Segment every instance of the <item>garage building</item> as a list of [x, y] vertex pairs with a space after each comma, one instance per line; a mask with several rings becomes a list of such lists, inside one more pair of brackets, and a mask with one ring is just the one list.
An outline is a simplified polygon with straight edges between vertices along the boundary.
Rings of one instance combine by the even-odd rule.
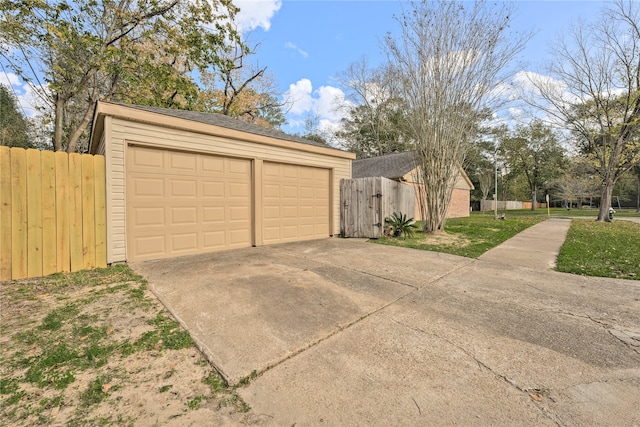
[[294, 136], [250, 124], [223, 115], [99, 102], [96, 108], [90, 146], [90, 153], [104, 155], [106, 164], [107, 216], [107, 262], [138, 261], [285, 242], [324, 238], [339, 233], [339, 183], [342, 178], [351, 178], [351, 162], [355, 155]]

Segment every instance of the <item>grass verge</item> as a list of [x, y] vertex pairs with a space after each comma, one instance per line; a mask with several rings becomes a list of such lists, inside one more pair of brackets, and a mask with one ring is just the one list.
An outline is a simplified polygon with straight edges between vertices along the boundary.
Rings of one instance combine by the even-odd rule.
[[564, 272], [592, 276], [640, 280], [640, 264], [639, 260], [640, 248], [640, 224], [628, 221], [615, 221], [611, 223], [600, 223], [588, 220], [573, 220], [565, 241], [558, 256], [556, 270]]
[[236, 415], [235, 423], [250, 409], [237, 394], [235, 388], [228, 387], [197, 350], [190, 336], [146, 289], [146, 281], [123, 264], [107, 268], [70, 274], [56, 274], [45, 278], [0, 283], [0, 425], [134, 425], [165, 424], [171, 420], [184, 419], [187, 424], [227, 424]]
[[493, 215], [473, 215], [469, 217], [446, 220], [445, 233], [427, 235], [419, 231], [411, 238], [403, 239], [389, 238], [382, 238], [370, 241], [375, 243], [448, 253], [467, 257], [476, 258], [488, 250], [507, 240], [525, 229], [546, 219], [546, 216], [515, 216], [507, 215], [506, 220], [495, 220]]

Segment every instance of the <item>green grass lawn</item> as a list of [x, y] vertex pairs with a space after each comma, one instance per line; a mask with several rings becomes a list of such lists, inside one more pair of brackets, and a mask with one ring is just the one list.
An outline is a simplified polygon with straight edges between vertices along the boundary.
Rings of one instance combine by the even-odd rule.
[[586, 220], [573, 220], [565, 242], [557, 259], [557, 270], [570, 273], [602, 277], [608, 277], [640, 280], [640, 224], [628, 221], [615, 221], [611, 223], [599, 223]]
[[523, 230], [546, 219], [546, 216], [515, 216], [507, 215], [506, 220], [495, 220], [492, 214], [475, 214], [470, 217], [451, 219], [446, 222], [445, 233], [438, 235], [426, 235], [418, 231], [412, 238], [404, 239], [382, 238], [375, 240], [369, 240], [375, 243], [441, 252], [475, 258], [492, 248], [507, 240]]

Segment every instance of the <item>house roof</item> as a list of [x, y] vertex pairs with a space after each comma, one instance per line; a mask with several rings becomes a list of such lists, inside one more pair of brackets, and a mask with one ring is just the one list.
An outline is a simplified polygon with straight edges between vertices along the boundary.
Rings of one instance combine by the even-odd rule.
[[414, 152], [401, 152], [397, 153], [392, 153], [376, 157], [357, 160], [352, 161], [352, 178], [377, 177], [381, 176], [390, 179], [397, 179], [403, 177], [417, 166]]
[[[306, 151], [323, 152], [331, 152], [333, 156], [341, 152], [340, 157], [355, 158], [355, 154], [324, 145], [298, 136], [288, 134], [278, 130], [270, 129], [220, 114], [200, 112], [116, 103], [98, 102], [94, 116], [94, 121], [90, 143], [92, 147], [98, 145], [104, 124], [104, 116], [112, 116], [142, 122], [214, 135], [225, 136], [240, 139], [246, 139], [249, 133], [252, 137], [248, 139], [260, 142], [275, 145], [295, 143], [303, 144], [309, 148], [298, 147]], [[188, 122], [197, 123], [197, 125], [189, 125]]]
[[[381, 176], [390, 179], [397, 180], [404, 177], [418, 166], [414, 151], [407, 152], [393, 153], [371, 158], [355, 160], [352, 163], [352, 178], [377, 177]], [[471, 189], [475, 188], [468, 176], [462, 167], [458, 167], [460, 175]]]

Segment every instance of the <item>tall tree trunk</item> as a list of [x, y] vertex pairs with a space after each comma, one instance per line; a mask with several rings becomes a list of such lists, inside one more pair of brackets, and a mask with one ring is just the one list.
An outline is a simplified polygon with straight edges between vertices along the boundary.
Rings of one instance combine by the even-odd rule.
[[95, 107], [95, 103], [92, 108], [88, 108], [84, 115], [82, 120], [70, 136], [67, 148], [67, 153], [72, 153], [77, 151], [77, 144], [80, 137], [83, 133], [87, 127], [92, 118]]
[[532, 203], [531, 207], [531, 211], [535, 211], [536, 210], [537, 196], [537, 189], [534, 187], [531, 192], [531, 199]]
[[600, 222], [612, 222], [609, 218], [609, 209], [611, 206], [613, 188], [616, 182], [610, 182], [604, 182], [601, 187], [601, 201], [597, 221]]
[[64, 111], [65, 101], [59, 94], [55, 94], [55, 103], [54, 130], [53, 141], [54, 151], [60, 151], [62, 148], [62, 139], [63, 125]]

